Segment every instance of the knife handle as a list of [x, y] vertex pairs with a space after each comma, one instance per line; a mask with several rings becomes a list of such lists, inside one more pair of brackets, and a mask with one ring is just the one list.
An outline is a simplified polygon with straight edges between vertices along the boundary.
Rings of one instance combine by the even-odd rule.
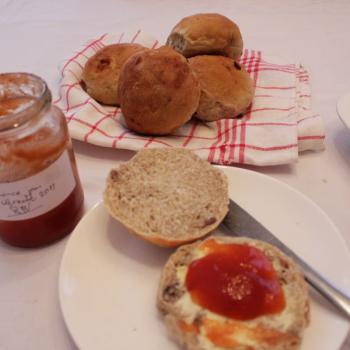
[[304, 273], [305, 279], [309, 284], [325, 298], [346, 315], [350, 321], [350, 298], [342, 292], [335, 287], [328, 281], [320, 275], [304, 262], [299, 260], [298, 262]]

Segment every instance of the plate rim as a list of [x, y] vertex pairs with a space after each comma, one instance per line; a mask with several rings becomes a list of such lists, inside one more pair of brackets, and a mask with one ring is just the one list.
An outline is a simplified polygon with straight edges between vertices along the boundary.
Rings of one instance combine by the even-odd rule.
[[[233, 167], [222, 165], [213, 165], [216, 167], [223, 169], [226, 175], [229, 176], [226, 172], [230, 173], [231, 171], [235, 171], [243, 173], [249, 173], [250, 175], [257, 176], [273, 183], [283, 187], [300, 197], [310, 205], [325, 218], [337, 235], [337, 239], [343, 247], [348, 259], [350, 260], [350, 250], [343, 236], [337, 227], [325, 211], [310, 198], [299, 190], [284, 182], [271, 176], [253, 170], [237, 167]], [[59, 266], [58, 281], [58, 292], [60, 311], [64, 322], [65, 328], [77, 347], [81, 350], [83, 347], [78, 338], [69, 325], [69, 320], [65, 310], [62, 290], [64, 267], [66, 256], [69, 252], [69, 248], [77, 235], [79, 231], [79, 226], [82, 225], [84, 220], [85, 220], [98, 210], [104, 206], [102, 199], [97, 202], [86, 212], [81, 220], [70, 235], [65, 246]], [[349, 322], [347, 332], [350, 332], [350, 324]], [[346, 333], [341, 341], [343, 342], [346, 338]]]
[[[340, 97], [337, 102], [336, 110], [339, 117], [344, 124], [349, 130], [350, 128], [350, 91], [349, 91], [340, 96]], [[349, 115], [346, 119], [346, 117], [344, 117], [344, 113], [342, 110], [344, 103], [345, 105], [345, 100], [348, 100], [349, 102]]]

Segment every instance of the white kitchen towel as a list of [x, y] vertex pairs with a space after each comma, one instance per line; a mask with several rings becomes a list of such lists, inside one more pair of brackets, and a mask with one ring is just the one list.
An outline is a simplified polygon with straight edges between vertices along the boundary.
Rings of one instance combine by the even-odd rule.
[[159, 137], [140, 135], [133, 132], [125, 126], [120, 108], [104, 106], [91, 98], [83, 89], [80, 83], [83, 68], [88, 58], [107, 45], [120, 42], [135, 42], [151, 48], [160, 47], [159, 42], [140, 31], [135, 33], [105, 34], [89, 42], [62, 64], [60, 68], [61, 77], [58, 98], [55, 102], [65, 113], [72, 137], [79, 140], [101, 146], [133, 150], [161, 147], [179, 147], [191, 149], [203, 158], [213, 163], [229, 165], [233, 164], [274, 165], [291, 163], [297, 160], [300, 152], [307, 150], [317, 151], [323, 149], [325, 136], [322, 118], [311, 110], [311, 98], [309, 74], [302, 65], [279, 57], [273, 57], [256, 50], [245, 49], [240, 61], [245, 67], [255, 84], [255, 95], [253, 103], [241, 119], [226, 119], [206, 123], [193, 119], [180, 128], [172, 135]]

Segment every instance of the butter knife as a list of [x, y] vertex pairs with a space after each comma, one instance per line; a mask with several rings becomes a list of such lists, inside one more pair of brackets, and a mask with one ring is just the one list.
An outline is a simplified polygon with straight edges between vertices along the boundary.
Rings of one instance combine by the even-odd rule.
[[222, 223], [232, 234], [239, 236], [243, 236], [264, 241], [273, 245], [278, 248], [297, 263], [303, 272], [306, 281], [329, 302], [330, 302], [350, 320], [350, 297], [338, 289], [311, 267], [289, 248], [277, 238], [260, 223], [230, 198], [229, 211]]

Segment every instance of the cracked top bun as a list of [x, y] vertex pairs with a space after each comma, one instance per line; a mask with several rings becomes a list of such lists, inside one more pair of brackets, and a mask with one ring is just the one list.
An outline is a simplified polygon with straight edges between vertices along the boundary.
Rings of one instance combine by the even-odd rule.
[[202, 13], [183, 18], [172, 30], [167, 40], [167, 44], [186, 57], [191, 57], [196, 55], [211, 54], [222, 55], [227, 56], [236, 60], [241, 57], [243, 48], [243, 40], [238, 26], [228, 18], [222, 15], [215, 13]]

